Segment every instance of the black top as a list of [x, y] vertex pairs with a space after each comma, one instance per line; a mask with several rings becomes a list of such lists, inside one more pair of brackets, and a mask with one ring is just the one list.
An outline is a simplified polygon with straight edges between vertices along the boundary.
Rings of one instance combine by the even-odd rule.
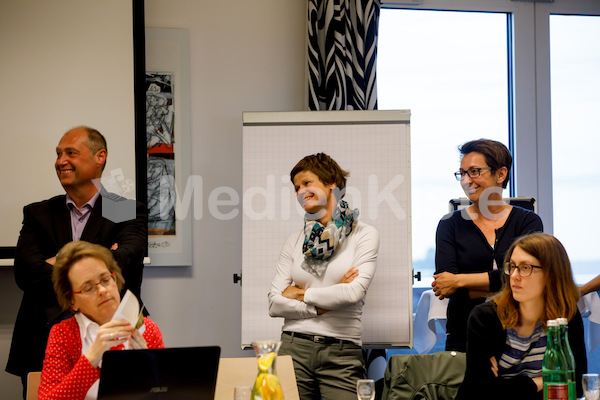
[[[516, 238], [531, 233], [544, 231], [540, 217], [533, 212], [513, 205], [511, 212], [504, 225], [496, 231], [495, 247], [490, 246], [483, 233], [470, 218], [466, 209], [456, 211], [445, 216], [439, 222], [436, 234], [436, 273], [449, 272], [456, 274], [463, 273], [474, 273], [489, 272], [490, 291], [494, 292], [499, 291], [504, 280], [502, 266], [505, 254]], [[470, 300], [468, 289], [458, 289], [450, 298], [447, 313], [447, 331], [449, 335], [447, 343], [455, 343], [453, 347], [447, 346], [447, 350], [454, 350], [465, 351], [466, 330], [469, 314], [476, 305], [485, 302], [484, 298]], [[495, 259], [498, 269], [493, 271], [493, 263]]]
[[[524, 375], [509, 378], [495, 377], [491, 370], [490, 358], [494, 356], [499, 361], [506, 346], [506, 332], [503, 328], [496, 312], [496, 305], [492, 302], [487, 302], [474, 308], [468, 322], [466, 362], [466, 371], [463, 383], [459, 389], [456, 400], [480, 399], [485, 398], [490, 400], [501, 399], [520, 400], [543, 399], [543, 391], [537, 392], [537, 388], [532, 379]], [[569, 342], [575, 359], [577, 391], [577, 398], [583, 396], [581, 380], [582, 376], [587, 370], [587, 362], [584, 335], [583, 321], [579, 312], [573, 318], [569, 323]]]

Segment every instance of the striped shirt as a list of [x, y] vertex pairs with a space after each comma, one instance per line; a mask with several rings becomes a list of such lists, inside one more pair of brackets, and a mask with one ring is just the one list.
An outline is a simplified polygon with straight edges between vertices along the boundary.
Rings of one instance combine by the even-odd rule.
[[542, 368], [542, 363], [547, 343], [547, 335], [540, 322], [536, 326], [532, 334], [526, 337], [519, 336], [513, 328], [507, 330], [506, 342], [504, 351], [498, 363], [499, 375], [505, 377], [512, 377], [520, 375], [525, 375], [529, 377], [541, 376]]

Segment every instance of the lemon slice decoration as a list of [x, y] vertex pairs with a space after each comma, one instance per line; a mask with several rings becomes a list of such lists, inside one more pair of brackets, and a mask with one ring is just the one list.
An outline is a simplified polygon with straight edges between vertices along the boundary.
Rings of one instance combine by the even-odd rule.
[[255, 386], [253, 390], [253, 399], [258, 400], [283, 400], [283, 395], [279, 380], [276, 375], [264, 372], [260, 372], [256, 380]]
[[283, 395], [281, 385], [277, 376], [268, 372], [272, 366], [272, 365], [277, 354], [274, 352], [270, 352], [258, 358], [258, 364], [259, 372], [255, 382], [255, 385], [253, 391], [253, 399], [272, 400], [283, 400]]
[[282, 389], [279, 380], [277, 376], [272, 374], [268, 374], [266, 378], [267, 382], [266, 386], [268, 391], [270, 395], [270, 399], [273, 400], [282, 400], [283, 398]]
[[271, 352], [266, 354], [259, 358], [258, 359], [258, 367], [261, 372], [267, 372], [271, 366], [276, 356], [276, 352]]

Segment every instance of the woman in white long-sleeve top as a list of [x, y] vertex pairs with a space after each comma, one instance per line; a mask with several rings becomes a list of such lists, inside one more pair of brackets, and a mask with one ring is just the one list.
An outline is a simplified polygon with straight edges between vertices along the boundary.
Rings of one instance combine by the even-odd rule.
[[293, 168], [290, 174], [299, 202], [306, 212], [303, 229], [290, 235], [283, 246], [269, 294], [269, 314], [273, 317], [285, 317], [281, 339], [282, 343], [279, 354], [289, 354], [293, 358], [300, 396], [302, 400], [310, 399], [339, 400], [356, 398], [356, 380], [366, 377], [361, 342], [362, 326], [361, 321], [362, 309], [367, 291], [375, 272], [379, 241], [379, 237], [375, 228], [358, 220], [358, 209], [352, 209], [342, 198], [345, 191], [347, 172], [341, 169], [337, 163], [325, 153], [306, 156]]

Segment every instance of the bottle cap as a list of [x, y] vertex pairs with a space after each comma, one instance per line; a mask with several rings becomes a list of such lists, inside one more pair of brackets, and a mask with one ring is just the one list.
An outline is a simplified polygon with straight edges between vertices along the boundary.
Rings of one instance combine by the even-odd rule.
[[558, 321], [556, 320], [548, 320], [546, 325], [548, 326], [546, 327], [558, 327], [559, 325]]
[[568, 319], [566, 318], [558, 318], [557, 320], [560, 326], [561, 325], [568, 325]]

